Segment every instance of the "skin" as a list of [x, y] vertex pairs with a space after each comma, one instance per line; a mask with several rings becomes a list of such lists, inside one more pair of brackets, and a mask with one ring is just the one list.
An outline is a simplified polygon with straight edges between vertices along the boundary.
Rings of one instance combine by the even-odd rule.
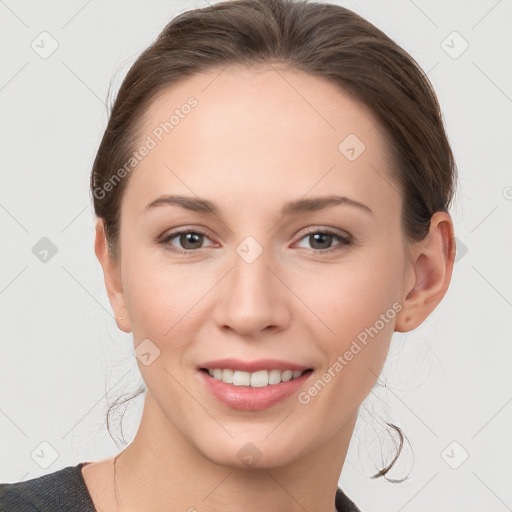
[[[133, 333], [135, 348], [148, 337], [161, 353], [149, 366], [137, 362], [148, 389], [139, 430], [116, 464], [121, 510], [163, 510], [234, 511], [257, 511], [333, 511], [336, 488], [361, 403], [373, 387], [385, 361], [393, 331], [409, 331], [422, 323], [443, 297], [451, 279], [454, 251], [452, 222], [448, 213], [438, 212], [432, 217], [429, 235], [417, 244], [406, 240], [401, 223], [402, 195], [393, 174], [385, 137], [369, 110], [327, 81], [277, 65], [253, 69], [235, 67], [198, 74], [162, 92], [147, 111], [140, 128], [140, 142], [192, 95], [199, 103], [131, 172], [121, 208], [120, 261], [115, 262], [108, 255], [102, 221], [97, 221], [95, 251], [102, 266], [109, 299], [121, 330]], [[402, 308], [308, 404], [300, 404], [295, 395], [264, 411], [236, 411], [218, 402], [204, 386], [195, 368], [200, 362], [225, 357], [282, 359], [314, 368], [314, 382], [345, 352], [357, 335], [373, 324], [396, 302]], [[116, 511], [111, 458], [84, 466], [84, 479], [98, 508]], [[370, 209], [343, 204], [313, 212], [282, 216], [281, 209], [287, 201], [330, 195], [346, 196]], [[164, 193], [206, 198], [219, 206], [217, 217], [169, 205], [144, 211], [145, 206]], [[159, 238], [181, 226], [206, 232], [192, 255], [169, 252]], [[349, 161], [337, 148], [348, 134], [355, 134], [367, 147], [355, 161]], [[249, 235], [264, 249], [256, 260], [248, 264], [235, 249]], [[248, 468], [236, 454], [249, 441], [262, 453], [255, 467]], [[322, 232], [326, 227], [352, 239], [351, 245], [342, 245], [336, 237], [318, 244], [309, 234]], [[165, 244], [178, 249], [190, 248], [186, 240], [174, 237]]]

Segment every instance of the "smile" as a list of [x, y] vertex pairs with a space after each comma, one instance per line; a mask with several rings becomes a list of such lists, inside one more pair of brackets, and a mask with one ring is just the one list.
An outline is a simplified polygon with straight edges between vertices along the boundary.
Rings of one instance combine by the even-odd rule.
[[227, 384], [231, 384], [235, 386], [254, 387], [263, 387], [280, 384], [300, 377], [305, 373], [313, 370], [283, 370], [276, 369], [251, 372], [228, 369], [221, 369], [217, 368], [213, 369], [205, 368], [201, 370], [207, 372], [212, 377]]

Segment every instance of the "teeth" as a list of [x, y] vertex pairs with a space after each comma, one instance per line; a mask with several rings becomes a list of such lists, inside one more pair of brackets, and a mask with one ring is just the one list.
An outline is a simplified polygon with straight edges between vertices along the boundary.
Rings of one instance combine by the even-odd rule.
[[232, 384], [236, 386], [264, 387], [269, 385], [273, 385], [288, 381], [299, 377], [305, 372], [298, 370], [297, 371], [287, 370], [283, 371], [279, 370], [263, 370], [254, 372], [236, 371], [229, 369], [208, 369], [208, 374], [218, 380], [221, 380], [225, 383]]

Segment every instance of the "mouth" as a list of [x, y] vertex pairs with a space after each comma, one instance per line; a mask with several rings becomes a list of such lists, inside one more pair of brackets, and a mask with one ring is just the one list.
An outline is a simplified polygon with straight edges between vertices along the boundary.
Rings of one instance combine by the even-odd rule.
[[308, 384], [314, 371], [312, 368], [296, 369], [282, 369], [278, 368], [266, 369], [260, 369], [252, 372], [230, 368], [214, 367], [202, 367], [197, 369], [197, 373], [206, 389], [222, 404], [232, 409], [243, 411], [261, 411], [267, 409], [296, 395]]
[[314, 370], [310, 368], [303, 370], [290, 370], [292, 369], [281, 370], [277, 368], [268, 370], [266, 369], [251, 372], [240, 370], [234, 370], [231, 368], [201, 368], [199, 370], [213, 378], [224, 383], [239, 387], [246, 387], [261, 388], [276, 385], [298, 379], [304, 375], [310, 373]]
[[232, 358], [225, 358], [203, 362], [196, 367], [197, 374], [205, 387], [220, 403], [232, 409], [247, 411], [260, 411], [271, 407], [290, 398], [299, 392], [313, 378], [314, 368], [288, 361], [274, 359], [244, 360]]

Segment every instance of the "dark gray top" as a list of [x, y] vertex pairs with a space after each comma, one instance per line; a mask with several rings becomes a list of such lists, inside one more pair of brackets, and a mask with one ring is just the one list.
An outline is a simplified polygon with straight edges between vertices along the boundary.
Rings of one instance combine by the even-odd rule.
[[[69, 466], [55, 472], [22, 482], [6, 484], [0, 484], [0, 512], [97, 512], [94, 506], [82, 475], [81, 468], [86, 463], [82, 462], [74, 466]], [[338, 512], [361, 512], [339, 487], [336, 493], [335, 504]]]

